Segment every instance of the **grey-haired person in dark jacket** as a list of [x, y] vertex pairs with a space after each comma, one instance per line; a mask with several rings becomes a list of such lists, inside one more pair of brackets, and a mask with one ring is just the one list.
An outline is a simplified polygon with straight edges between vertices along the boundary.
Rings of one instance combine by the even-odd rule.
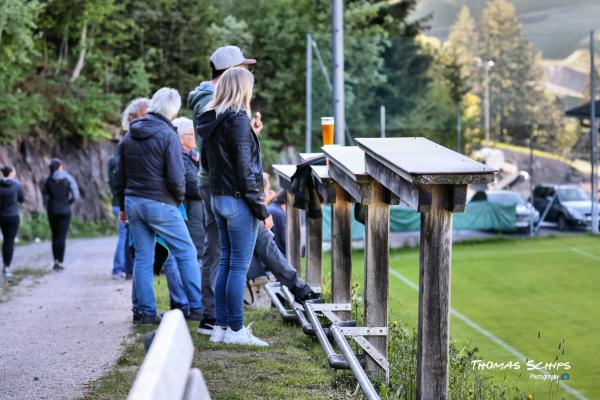
[[18, 232], [20, 221], [20, 204], [24, 202], [24, 197], [22, 187], [20, 183], [16, 178], [16, 170], [8, 165], [0, 169], [3, 178], [0, 178], [0, 228], [2, 232], [3, 242], [2, 247], [3, 269], [3, 276], [7, 278], [13, 277], [10, 268], [13, 256], [15, 240]]
[[136, 254], [134, 264], [133, 277], [137, 298], [135, 313], [140, 313], [140, 324], [159, 324], [161, 319], [157, 312], [153, 286], [153, 272], [155, 241], [157, 234], [164, 240], [174, 255], [188, 301], [192, 319], [200, 319], [202, 308], [200, 286], [200, 274], [196, 250], [178, 207], [184, 199], [185, 191], [185, 179], [181, 145], [176, 130], [171, 121], [175, 118], [181, 106], [181, 98], [176, 90], [168, 88], [161, 88], [152, 96], [147, 115], [130, 123], [129, 133], [122, 141], [119, 148], [119, 164], [116, 174], [116, 186], [121, 210], [120, 219], [124, 223], [128, 220]]

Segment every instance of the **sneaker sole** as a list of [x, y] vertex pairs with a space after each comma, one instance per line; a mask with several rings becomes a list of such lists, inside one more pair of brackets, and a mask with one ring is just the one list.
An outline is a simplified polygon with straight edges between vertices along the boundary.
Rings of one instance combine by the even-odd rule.
[[227, 341], [223, 340], [224, 345], [225, 344], [232, 345], [249, 346], [260, 347], [269, 347], [269, 344], [267, 343], [263, 345], [264, 344], [252, 343], [243, 343], [235, 341]]
[[198, 328], [196, 332], [199, 334], [206, 335], [212, 335], [213, 330], [212, 329], [208, 329]]

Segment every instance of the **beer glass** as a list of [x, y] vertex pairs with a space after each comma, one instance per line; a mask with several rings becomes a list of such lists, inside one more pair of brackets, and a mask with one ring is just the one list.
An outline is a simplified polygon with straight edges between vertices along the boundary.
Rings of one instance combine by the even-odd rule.
[[334, 141], [334, 117], [322, 117], [321, 119], [322, 131], [323, 145], [332, 145]]

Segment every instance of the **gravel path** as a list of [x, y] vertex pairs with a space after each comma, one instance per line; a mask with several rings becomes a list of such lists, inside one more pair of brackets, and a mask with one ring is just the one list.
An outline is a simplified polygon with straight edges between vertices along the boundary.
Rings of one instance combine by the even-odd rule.
[[[85, 393], [87, 383], [105, 373], [120, 355], [123, 342], [130, 332], [130, 282], [112, 280], [110, 274], [116, 238], [68, 240], [65, 264], [66, 270], [59, 273], [51, 272], [42, 277], [23, 281], [11, 293], [7, 302], [0, 303], [0, 399], [70, 399], [78, 397]], [[14, 268], [45, 269], [51, 266], [50, 243], [41, 243], [19, 247], [16, 252]]]

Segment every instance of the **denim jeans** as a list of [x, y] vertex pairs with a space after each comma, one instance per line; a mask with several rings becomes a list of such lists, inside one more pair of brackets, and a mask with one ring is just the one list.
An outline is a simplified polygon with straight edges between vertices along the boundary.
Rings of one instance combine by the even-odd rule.
[[244, 200], [232, 196], [212, 195], [212, 207], [218, 228], [221, 252], [220, 264], [217, 274], [215, 289], [216, 325], [227, 326], [236, 331], [243, 327], [244, 290], [246, 282], [246, 274], [251, 261], [256, 240], [259, 221], [252, 213]]
[[200, 191], [204, 208], [204, 241], [202, 250], [199, 254], [201, 261], [202, 288], [203, 314], [203, 319], [211, 321], [215, 321], [215, 291], [216, 277], [220, 262], [220, 255], [219, 234], [211, 204], [211, 198], [208, 187], [201, 187]]
[[[180, 308], [186, 315], [189, 311], [189, 304], [177, 266], [175, 258], [171, 254], [167, 259], [163, 268], [163, 272], [167, 281], [171, 303], [171, 308]], [[140, 311], [140, 304], [137, 295], [135, 280], [132, 280], [132, 311]]]
[[119, 212], [120, 210], [118, 206], [113, 206], [112, 211], [117, 221], [118, 235], [118, 239], [113, 260], [113, 267], [112, 274], [115, 275], [122, 272], [126, 272], [126, 263], [125, 259], [126, 253], [126, 226], [119, 221]]
[[170, 296], [171, 299], [172, 307], [179, 308], [186, 313], [190, 308], [188, 299], [186, 295], [176, 261], [172, 253], [167, 259], [163, 268], [163, 272], [166, 278]]
[[291, 290], [295, 288], [303, 288], [307, 285], [298, 277], [296, 269], [290, 265], [285, 256], [280, 250], [274, 239], [274, 234], [269, 230], [265, 228], [263, 224], [259, 224], [258, 233], [256, 243], [254, 250], [254, 258], [263, 265], [266, 270], [271, 272], [279, 282], [286, 286]]
[[153, 287], [153, 268], [156, 236], [160, 235], [165, 241], [175, 258], [185, 293], [188, 299], [191, 311], [201, 312], [200, 274], [196, 251], [184, 221], [179, 210], [173, 205], [135, 196], [125, 196], [125, 202], [126, 212], [136, 253], [135, 258], [133, 275], [139, 310], [148, 315], [156, 314], [156, 305]]

